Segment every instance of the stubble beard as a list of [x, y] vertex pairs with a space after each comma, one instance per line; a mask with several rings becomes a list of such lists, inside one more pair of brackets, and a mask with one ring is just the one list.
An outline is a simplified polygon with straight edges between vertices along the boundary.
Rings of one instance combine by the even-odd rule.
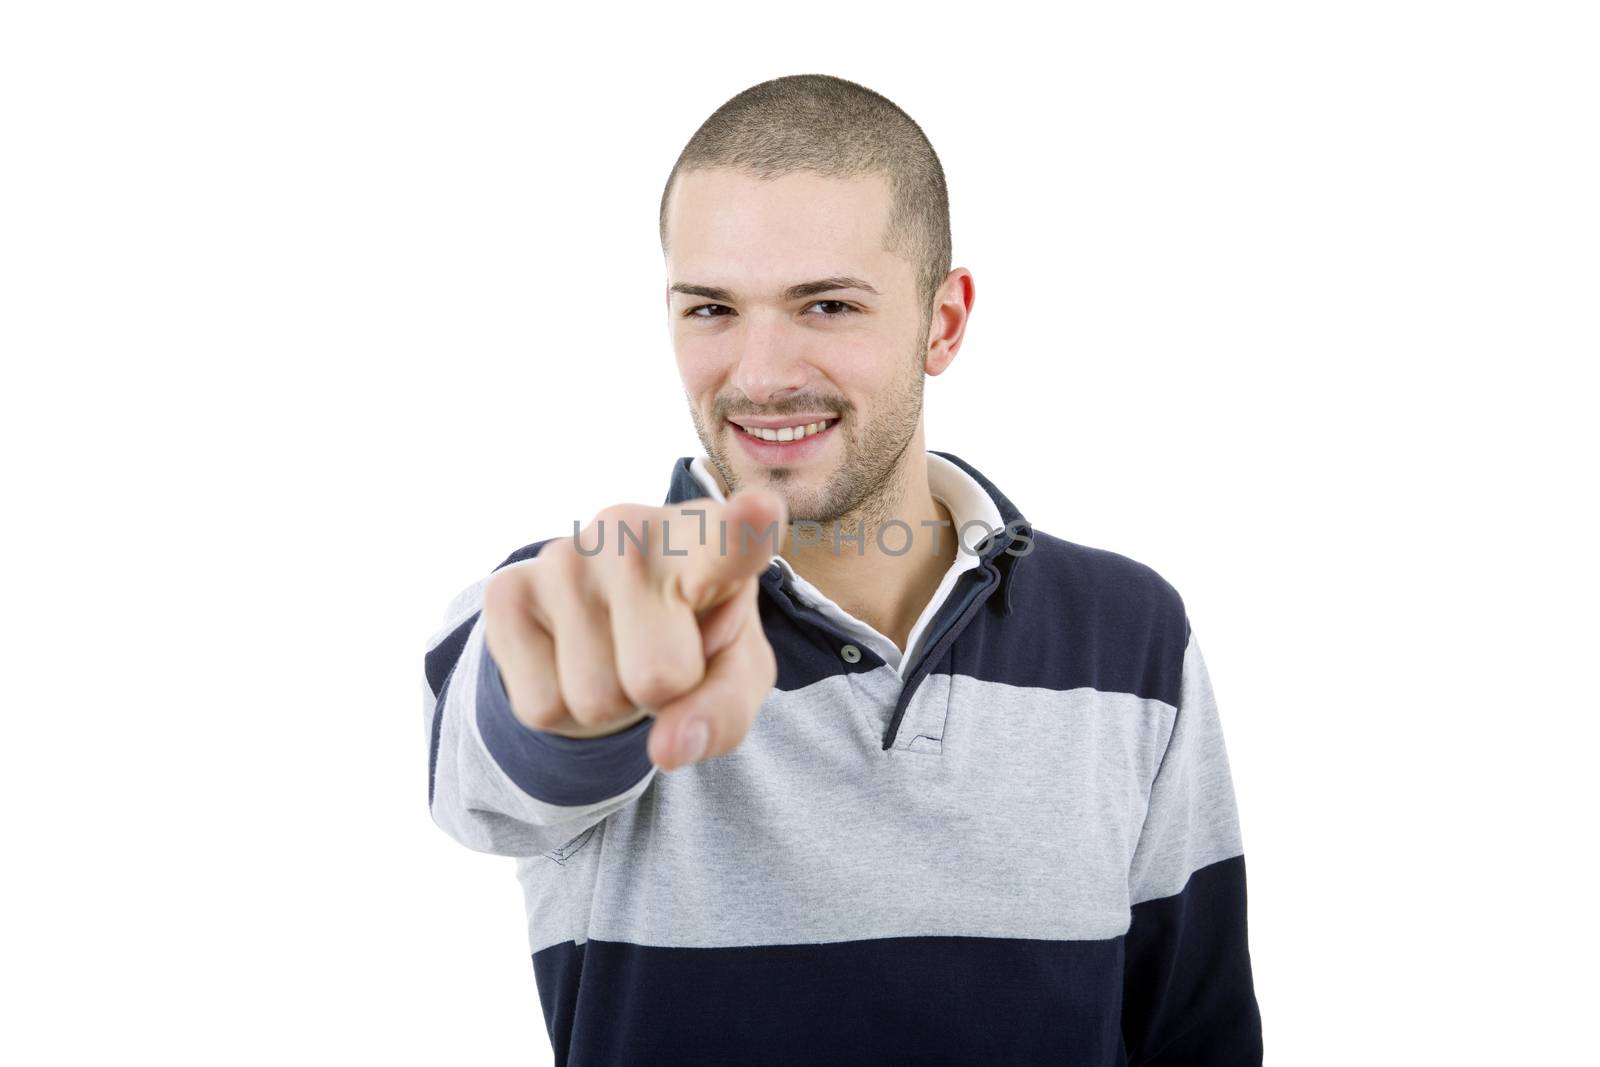
[[[759, 484], [784, 496], [791, 522], [813, 522], [823, 526], [823, 538], [832, 538], [835, 525], [846, 535], [863, 528], [868, 538], [874, 537], [879, 526], [898, 512], [906, 495], [903, 474], [905, 456], [920, 422], [923, 393], [922, 351], [919, 345], [914, 362], [874, 419], [864, 426], [856, 421], [854, 407], [841, 399], [819, 404], [813, 398], [799, 397], [791, 405], [794, 411], [832, 410], [840, 419], [833, 432], [843, 434], [843, 458], [821, 487], [815, 490], [797, 484], [793, 468], [768, 468]], [[714, 404], [716, 433], [712, 434], [689, 397], [690, 415], [707, 457], [732, 493], [744, 487], [728, 456], [731, 430], [721, 404]]]

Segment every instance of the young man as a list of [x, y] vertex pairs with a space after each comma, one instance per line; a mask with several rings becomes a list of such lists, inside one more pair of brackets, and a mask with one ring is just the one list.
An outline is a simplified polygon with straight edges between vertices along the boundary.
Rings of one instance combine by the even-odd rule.
[[704, 456], [673, 465], [665, 506], [617, 505], [577, 534], [527, 545], [459, 597], [426, 657], [432, 817], [472, 849], [519, 857], [537, 985], [558, 1064], [854, 1063], [1259, 1065], [1263, 1049], [1246, 936], [1245, 870], [1229, 769], [1207, 671], [1178, 592], [1147, 565], [1042, 533], [973, 465], [924, 447], [921, 384], [955, 359], [975, 297], [970, 271], [951, 268], [947, 202], [940, 163], [917, 125], [886, 99], [851, 82], [811, 74], [766, 81], [731, 99], [700, 127], [672, 169], [660, 210], [672, 341]]

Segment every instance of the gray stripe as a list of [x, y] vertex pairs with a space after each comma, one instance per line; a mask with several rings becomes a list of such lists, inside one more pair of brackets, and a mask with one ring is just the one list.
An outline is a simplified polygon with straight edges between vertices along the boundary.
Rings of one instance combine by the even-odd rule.
[[[1131, 902], [1129, 877], [1151, 787], [1178, 714], [1165, 702], [1083, 688], [1062, 692], [946, 676], [927, 678], [907, 712], [904, 746], [882, 751], [881, 738], [900, 680], [886, 667], [874, 672], [834, 676], [797, 691], [773, 693], [739, 749], [701, 765], [659, 775], [637, 802], [619, 809], [560, 864], [535, 858], [518, 864], [529, 907], [531, 948], [590, 937], [659, 946], [729, 946], [808, 943], [912, 935], [1101, 939], [1127, 932]], [[1213, 748], [1186, 742], [1207, 737], [1204, 709], [1170, 754], [1152, 826], [1158, 838], [1145, 856], [1143, 888], [1171, 883], [1175, 863], [1196, 862], [1237, 834], [1206, 829], [1216, 797], [1183, 791], [1190, 783], [1225, 784], [1205, 762]], [[1182, 853], [1168, 847], [1180, 807], [1202, 840]]]
[[1150, 796], [1149, 810], [1130, 872], [1132, 903], [1172, 896], [1182, 890], [1192, 872], [1217, 861], [1243, 854], [1234, 792], [1216, 701], [1201, 650], [1192, 629], [1186, 649], [1176, 722]]

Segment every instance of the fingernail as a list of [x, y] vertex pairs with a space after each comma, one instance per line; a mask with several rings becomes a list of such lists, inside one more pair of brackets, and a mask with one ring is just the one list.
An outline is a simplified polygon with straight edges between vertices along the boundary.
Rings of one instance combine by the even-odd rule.
[[693, 720], [682, 730], [679, 746], [681, 764], [688, 764], [700, 760], [705, 754], [709, 740], [709, 733], [707, 725], [704, 720]]

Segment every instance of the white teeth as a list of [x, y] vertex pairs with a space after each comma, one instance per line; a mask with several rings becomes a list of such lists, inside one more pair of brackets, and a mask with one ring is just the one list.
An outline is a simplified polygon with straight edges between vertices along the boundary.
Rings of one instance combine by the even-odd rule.
[[821, 432], [831, 426], [833, 420], [823, 420], [805, 425], [775, 429], [755, 427], [740, 427], [748, 433], [763, 440], [775, 442], [791, 442]]

